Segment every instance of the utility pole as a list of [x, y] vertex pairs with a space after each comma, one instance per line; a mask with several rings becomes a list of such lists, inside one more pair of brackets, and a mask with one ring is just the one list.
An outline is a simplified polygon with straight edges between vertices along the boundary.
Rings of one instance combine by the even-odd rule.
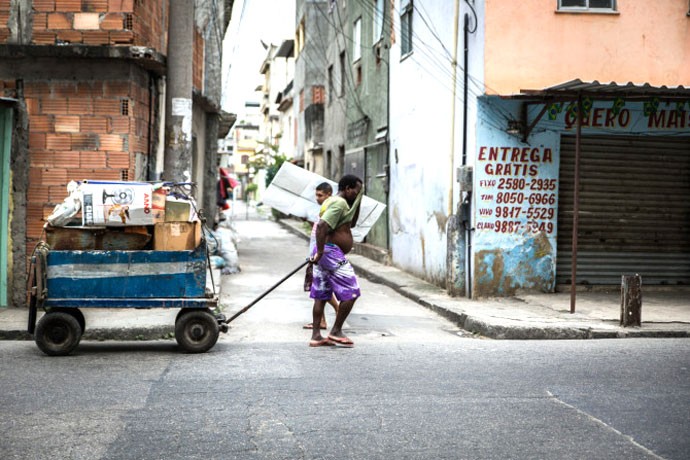
[[168, 37], [167, 70], [165, 156], [163, 178], [168, 181], [183, 182], [191, 181], [192, 173], [192, 105], [193, 79], [192, 75], [193, 61], [194, 1], [186, 0], [170, 0], [169, 9], [169, 30]]

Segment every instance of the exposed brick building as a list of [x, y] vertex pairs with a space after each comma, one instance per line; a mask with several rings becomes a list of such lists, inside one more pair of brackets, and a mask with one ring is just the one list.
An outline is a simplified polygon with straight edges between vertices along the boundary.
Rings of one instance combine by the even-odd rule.
[[[3, 164], [9, 168], [8, 179], [2, 182], [2, 194], [9, 194], [9, 202], [0, 211], [8, 217], [2, 230], [10, 248], [4, 255], [8, 268], [0, 277], [7, 282], [5, 294], [0, 288], [0, 305], [22, 306], [25, 301], [25, 287], [28, 256], [41, 235], [44, 219], [66, 197], [66, 185], [71, 180], [158, 180], [162, 170], [165, 110], [164, 91], [165, 85], [169, 0], [0, 0], [0, 148]], [[193, 60], [194, 142], [194, 180], [201, 185], [214, 183], [215, 156], [220, 97], [220, 34], [227, 24], [223, 17], [226, 6], [224, 0], [196, 1]], [[199, 202], [209, 201], [212, 194], [201, 189], [196, 197]], [[9, 128], [3, 134], [2, 119]]]

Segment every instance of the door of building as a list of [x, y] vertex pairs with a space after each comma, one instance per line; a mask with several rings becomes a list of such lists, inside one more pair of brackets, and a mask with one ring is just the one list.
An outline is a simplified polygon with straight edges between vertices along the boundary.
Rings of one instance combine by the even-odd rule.
[[10, 187], [9, 183], [10, 171], [11, 138], [13, 114], [12, 109], [0, 107], [0, 307], [4, 307], [8, 305], [8, 251], [9, 225], [9, 205]]
[[[581, 136], [579, 221], [576, 283], [584, 285], [620, 285], [622, 275], [641, 274], [644, 285], [690, 285], [690, 137], [630, 136]], [[563, 135], [561, 139], [556, 279], [557, 285], [570, 285], [571, 279], [575, 137]]]
[[[365, 179], [366, 195], [384, 204], [388, 204], [389, 179], [388, 174], [388, 147], [385, 142], [365, 149], [365, 158], [366, 168]], [[389, 240], [388, 229], [388, 213], [384, 211], [375, 224], [371, 229], [366, 238], [367, 243], [383, 249], [388, 249]]]

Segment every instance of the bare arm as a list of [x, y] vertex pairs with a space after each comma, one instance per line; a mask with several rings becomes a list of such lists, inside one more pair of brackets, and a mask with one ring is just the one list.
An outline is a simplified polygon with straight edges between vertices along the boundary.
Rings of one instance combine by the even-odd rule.
[[359, 217], [361, 206], [358, 202], [356, 210], [351, 222], [351, 228], [354, 228], [356, 225]]

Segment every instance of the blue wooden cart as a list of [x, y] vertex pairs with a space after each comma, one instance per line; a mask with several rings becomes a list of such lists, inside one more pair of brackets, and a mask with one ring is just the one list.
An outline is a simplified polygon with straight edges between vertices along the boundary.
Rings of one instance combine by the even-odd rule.
[[[195, 250], [171, 251], [135, 250], [54, 250], [44, 243], [39, 243], [32, 257], [30, 277], [28, 332], [33, 334], [38, 347], [48, 355], [67, 355], [78, 346], [86, 325], [81, 308], [169, 308], [180, 309], [175, 322], [175, 339], [185, 352], [198, 353], [208, 351], [216, 344], [220, 331], [226, 332], [228, 328], [224, 317], [213, 314], [218, 302], [217, 295], [206, 292], [206, 279], [208, 267], [207, 246], [203, 240]], [[44, 309], [47, 313], [36, 323], [38, 309]]]

